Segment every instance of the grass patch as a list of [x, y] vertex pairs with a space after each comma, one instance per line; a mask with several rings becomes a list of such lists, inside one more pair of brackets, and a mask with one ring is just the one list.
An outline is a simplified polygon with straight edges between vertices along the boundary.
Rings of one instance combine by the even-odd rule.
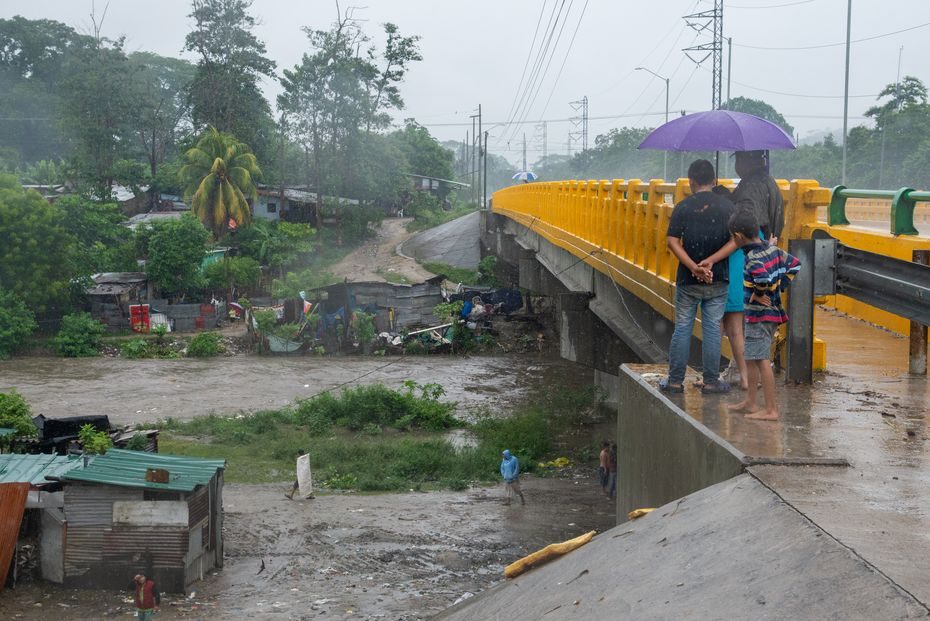
[[485, 414], [472, 428], [479, 441], [477, 448], [455, 449], [445, 438], [442, 431], [454, 426], [465, 426], [451, 415], [453, 404], [440, 401], [441, 386], [408, 384], [404, 390], [393, 390], [380, 385], [353, 388], [334, 396], [327, 393], [287, 408], [231, 417], [211, 415], [187, 421], [167, 420], [161, 424], [160, 450], [165, 453], [227, 459], [226, 480], [237, 483], [292, 482], [296, 457], [300, 449], [309, 453], [315, 485], [335, 489], [353, 489], [363, 491], [394, 491], [412, 489], [464, 489], [470, 484], [498, 481], [501, 449], [508, 448], [521, 460], [521, 472], [536, 471], [538, 462], [554, 455], [561, 448], [559, 436], [585, 422], [586, 413], [594, 409], [599, 395], [594, 391], [554, 391], [508, 418], [497, 419]]
[[445, 275], [448, 280], [465, 284], [476, 285], [479, 281], [479, 275], [477, 270], [462, 268], [439, 262], [422, 262], [421, 265], [430, 272], [437, 275]]
[[437, 209], [423, 209], [416, 212], [413, 220], [406, 225], [406, 229], [410, 232], [416, 232], [435, 227], [473, 212], [478, 207], [473, 203], [466, 203], [458, 206], [448, 211]]

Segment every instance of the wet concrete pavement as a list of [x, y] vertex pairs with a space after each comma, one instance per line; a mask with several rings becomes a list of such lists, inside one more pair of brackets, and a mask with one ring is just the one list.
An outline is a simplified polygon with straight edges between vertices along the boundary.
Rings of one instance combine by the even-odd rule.
[[404, 242], [399, 249], [400, 252], [420, 261], [445, 263], [457, 267], [474, 269], [480, 260], [479, 229], [479, 215], [477, 211], [439, 226], [417, 234]]
[[[725, 406], [740, 396], [704, 396], [687, 381], [686, 393], [669, 397], [695, 419], [747, 456], [791, 465], [754, 465], [748, 471], [825, 531], [927, 606], [930, 601], [930, 499], [926, 493], [930, 483], [930, 452], [927, 447], [930, 388], [926, 378], [907, 376], [907, 340], [863, 323], [826, 311], [817, 311], [817, 336], [826, 340], [829, 373], [818, 376], [813, 386], [785, 385], [776, 377], [781, 420], [774, 422], [753, 421], [727, 411]], [[666, 371], [663, 367], [644, 366], [639, 369], [652, 384]], [[802, 465], [812, 459], [848, 460], [849, 466]]]
[[592, 384], [592, 371], [547, 353], [492, 356], [319, 357], [311, 356], [266, 356], [244, 355], [214, 359], [138, 360], [105, 357], [78, 359], [50, 357], [28, 357], [0, 362], [0, 393], [13, 387], [23, 394], [36, 414], [59, 417], [92, 414], [107, 414], [115, 424], [150, 422], [168, 417], [187, 419], [212, 413], [227, 415], [283, 407], [300, 398], [308, 398], [324, 390], [360, 384], [382, 383], [399, 389], [407, 379], [423, 384], [431, 382], [440, 384], [446, 392], [446, 399], [459, 402], [458, 414], [465, 416], [475, 408], [489, 407], [500, 411], [549, 386], [584, 387]]

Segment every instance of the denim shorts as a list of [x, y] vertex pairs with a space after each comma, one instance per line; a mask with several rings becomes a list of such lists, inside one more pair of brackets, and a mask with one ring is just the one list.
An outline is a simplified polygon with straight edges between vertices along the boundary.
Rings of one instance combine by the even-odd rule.
[[774, 333], [777, 328], [777, 324], [769, 322], [762, 322], [758, 323], [745, 323], [745, 352], [744, 356], [746, 360], [769, 360], [771, 356], [771, 347]]

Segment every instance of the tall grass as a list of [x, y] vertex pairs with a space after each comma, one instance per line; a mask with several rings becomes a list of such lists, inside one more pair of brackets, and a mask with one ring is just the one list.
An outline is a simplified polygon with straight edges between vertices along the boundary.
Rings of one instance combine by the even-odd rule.
[[506, 418], [481, 417], [471, 428], [478, 440], [477, 447], [453, 448], [440, 431], [465, 424], [451, 416], [452, 404], [440, 401], [441, 387], [412, 385], [399, 392], [380, 385], [355, 388], [297, 403], [294, 407], [231, 417], [211, 415], [187, 421], [167, 420], [161, 426], [163, 433], [160, 443], [162, 452], [227, 459], [227, 480], [231, 482], [262, 483], [293, 480], [296, 455], [300, 449], [309, 454], [315, 482], [330, 488], [381, 491], [430, 488], [465, 489], [469, 484], [497, 481], [501, 450], [508, 448], [521, 459], [521, 471], [533, 471], [538, 461], [551, 456], [560, 434], [584, 422], [585, 415], [597, 405], [597, 392], [559, 390], [548, 393]]

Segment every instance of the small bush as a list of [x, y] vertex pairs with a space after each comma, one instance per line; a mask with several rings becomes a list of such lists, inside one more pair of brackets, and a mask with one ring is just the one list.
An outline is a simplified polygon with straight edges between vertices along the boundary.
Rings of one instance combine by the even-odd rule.
[[11, 389], [8, 393], [0, 393], [0, 427], [16, 429], [16, 436], [33, 436], [38, 434], [37, 429], [33, 423], [31, 410], [25, 399], [15, 389]]
[[87, 313], [75, 313], [63, 317], [60, 331], [53, 341], [58, 352], [64, 357], [89, 357], [98, 355], [101, 340], [105, 332], [105, 328], [99, 321], [95, 320]]
[[87, 454], [104, 454], [113, 445], [112, 441], [107, 433], [103, 431], [97, 431], [93, 425], [89, 424], [85, 424], [81, 428], [78, 434], [78, 440]]
[[121, 345], [120, 352], [123, 357], [135, 359], [146, 358], [150, 356], [149, 346], [145, 339], [141, 338], [137, 338], [125, 342]]
[[393, 427], [405, 430], [413, 428], [434, 431], [451, 428], [462, 424], [451, 414], [456, 404], [438, 401], [443, 392], [438, 384], [419, 385], [413, 382], [406, 382], [406, 391], [397, 391], [380, 384], [343, 389], [338, 397], [326, 392], [310, 399], [298, 402], [295, 420], [298, 424], [307, 425], [311, 423], [321, 425], [321, 418], [354, 431], [359, 431], [369, 424], [379, 427]]
[[144, 452], [148, 445], [148, 438], [144, 435], [140, 433], [135, 433], [127, 443], [125, 447], [128, 450]]
[[201, 332], [194, 337], [188, 346], [187, 355], [191, 357], [211, 357], [219, 355], [224, 352], [221, 335], [215, 332]]
[[11, 292], [0, 290], [0, 358], [7, 358], [22, 346], [24, 342], [33, 332], [37, 326], [33, 313], [18, 296]]

